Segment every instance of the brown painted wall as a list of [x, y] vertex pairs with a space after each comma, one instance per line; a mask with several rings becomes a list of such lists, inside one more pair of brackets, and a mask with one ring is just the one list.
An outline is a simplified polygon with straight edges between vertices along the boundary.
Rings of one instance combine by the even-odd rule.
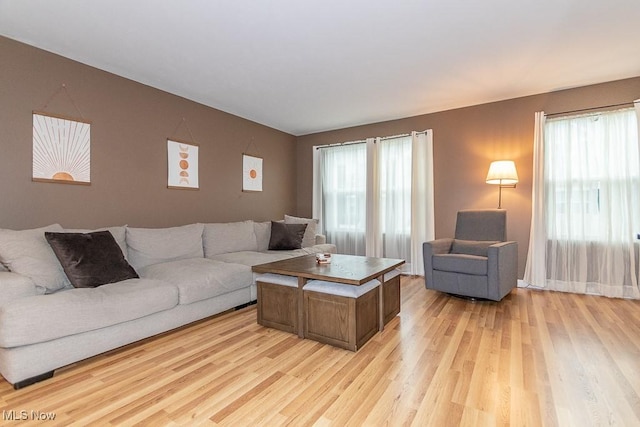
[[[29, 228], [57, 222], [66, 227], [92, 227], [127, 224], [132, 226], [161, 227], [196, 222], [279, 219], [286, 213], [295, 213], [295, 137], [79, 63], [5, 38], [0, 37], [0, 177], [0, 228]], [[63, 83], [80, 111], [91, 123], [91, 186], [32, 182], [32, 110], [40, 110]], [[188, 129], [183, 125], [173, 134], [184, 117], [199, 146], [200, 191], [167, 190], [166, 139], [170, 137], [192, 142]], [[264, 191], [260, 193], [243, 193], [241, 189], [242, 153], [246, 151], [264, 158]], [[78, 118], [78, 112], [63, 91], [52, 99], [45, 111]]]
[[484, 183], [491, 160], [510, 159], [515, 161], [520, 181], [515, 189], [503, 189], [503, 200], [502, 207], [508, 211], [508, 238], [519, 243], [519, 278], [524, 274], [530, 229], [533, 151], [534, 113], [539, 110], [549, 114], [572, 110], [630, 102], [640, 97], [640, 77], [619, 81], [498, 102], [363, 126], [309, 135], [298, 138], [297, 155], [297, 213], [302, 216], [310, 215], [312, 210], [312, 146], [333, 143], [358, 140], [368, 137], [385, 136], [407, 133], [413, 130], [433, 129], [434, 140], [435, 229], [437, 238], [453, 236], [456, 212], [461, 209], [472, 208], [496, 208], [498, 201], [498, 187]]

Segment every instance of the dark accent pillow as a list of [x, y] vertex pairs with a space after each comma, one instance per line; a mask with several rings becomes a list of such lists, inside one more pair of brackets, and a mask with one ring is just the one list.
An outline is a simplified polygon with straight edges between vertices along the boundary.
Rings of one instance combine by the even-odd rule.
[[88, 233], [67, 233], [45, 232], [45, 237], [61, 264], [71, 284], [77, 288], [89, 288], [139, 277], [137, 273], [125, 259], [121, 249], [109, 231], [99, 231]]
[[451, 253], [454, 254], [462, 254], [479, 256], [488, 257], [488, 248], [492, 245], [501, 242], [497, 241], [480, 241], [466, 240], [454, 239], [452, 246]]
[[308, 224], [288, 224], [281, 222], [271, 221], [271, 232], [269, 244], [269, 250], [287, 250], [300, 249], [302, 246], [302, 242], [307, 225]]

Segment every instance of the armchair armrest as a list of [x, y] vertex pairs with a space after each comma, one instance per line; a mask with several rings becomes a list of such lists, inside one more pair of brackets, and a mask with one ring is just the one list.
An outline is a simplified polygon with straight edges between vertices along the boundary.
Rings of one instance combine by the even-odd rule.
[[488, 247], [488, 266], [489, 298], [498, 301], [511, 291], [517, 284], [518, 244], [514, 241], [501, 242]]
[[450, 253], [454, 238], [443, 238], [423, 243], [423, 257], [425, 281], [425, 285], [433, 281], [433, 271], [432, 256], [435, 254], [443, 254]]
[[454, 238], [442, 238], [431, 241], [423, 243], [423, 249], [428, 246], [430, 251], [432, 255], [435, 254], [443, 254], [450, 253], [453, 244]]

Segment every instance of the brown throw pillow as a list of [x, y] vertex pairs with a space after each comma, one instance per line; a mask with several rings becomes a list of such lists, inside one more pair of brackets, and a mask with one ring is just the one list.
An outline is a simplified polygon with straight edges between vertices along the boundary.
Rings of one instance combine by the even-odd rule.
[[287, 250], [300, 249], [302, 246], [302, 242], [307, 225], [308, 224], [288, 224], [281, 222], [271, 221], [271, 232], [269, 244], [269, 250]]
[[121, 249], [109, 231], [100, 231], [89, 233], [67, 233], [45, 232], [45, 237], [53, 250], [69, 280], [74, 287], [79, 288], [95, 287], [106, 284], [139, 277], [136, 272], [125, 259]]

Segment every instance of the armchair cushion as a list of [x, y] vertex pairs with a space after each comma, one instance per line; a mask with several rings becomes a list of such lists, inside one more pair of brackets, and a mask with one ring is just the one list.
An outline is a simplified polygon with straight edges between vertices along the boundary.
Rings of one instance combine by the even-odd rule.
[[488, 247], [494, 244], [499, 243], [499, 241], [483, 241], [467, 240], [455, 239], [452, 244], [451, 253], [454, 254], [463, 254], [479, 256], [486, 257], [488, 256]]
[[462, 254], [442, 254], [438, 255], [433, 255], [433, 270], [446, 271], [474, 275], [487, 275], [488, 269], [487, 257]]

